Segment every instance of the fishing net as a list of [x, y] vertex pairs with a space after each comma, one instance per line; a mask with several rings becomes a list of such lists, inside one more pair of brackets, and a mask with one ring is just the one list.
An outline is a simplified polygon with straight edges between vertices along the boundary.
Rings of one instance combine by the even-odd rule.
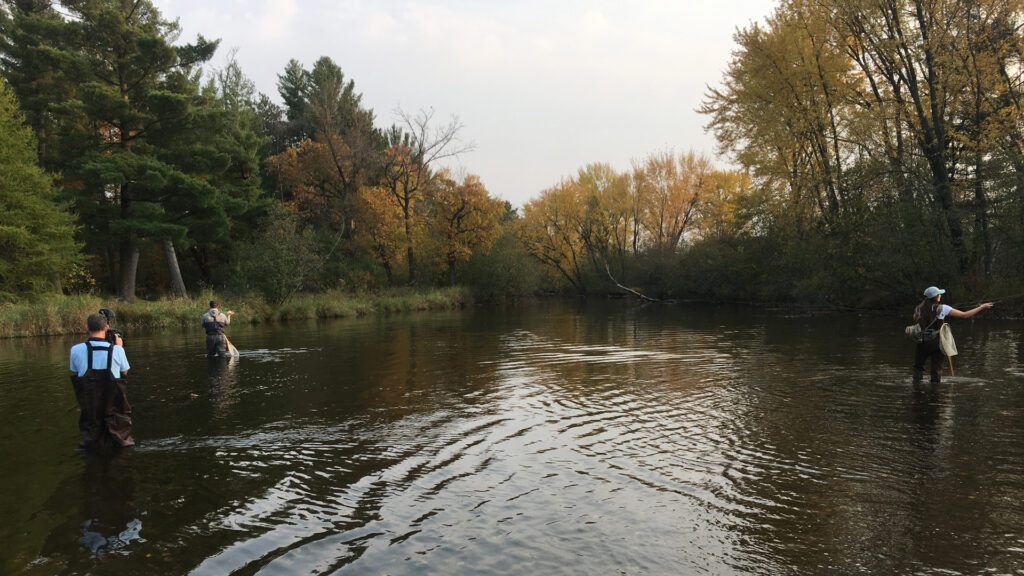
[[954, 356], [958, 354], [955, 342], [949, 324], [943, 324], [939, 330], [940, 346], [943, 352], [947, 356]]

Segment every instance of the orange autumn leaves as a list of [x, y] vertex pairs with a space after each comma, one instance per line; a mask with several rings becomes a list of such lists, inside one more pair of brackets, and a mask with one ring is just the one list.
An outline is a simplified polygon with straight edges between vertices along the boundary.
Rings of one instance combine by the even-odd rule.
[[[445, 269], [449, 281], [454, 281], [455, 266], [469, 259], [475, 250], [486, 250], [497, 236], [500, 216], [506, 211], [503, 202], [491, 197], [481, 180], [474, 174], [458, 179], [445, 169], [433, 174], [423, 169], [409, 177], [381, 178], [378, 184], [353, 183], [344, 178], [354, 170], [338, 163], [346, 157], [345, 145], [339, 137], [333, 142], [307, 140], [269, 159], [270, 168], [278, 177], [279, 185], [288, 198], [286, 205], [304, 221], [319, 221], [348, 238], [350, 250], [360, 251], [378, 261], [391, 284], [399, 280], [396, 276], [411, 253], [417, 254], [417, 259], [426, 257]], [[395, 167], [409, 164], [408, 157], [399, 146], [387, 150], [386, 167], [401, 176], [412, 170], [399, 171]]]
[[575, 177], [564, 180], [525, 205], [517, 234], [529, 252], [581, 292], [586, 290], [588, 270], [604, 276], [606, 269], [621, 270], [627, 260], [642, 255], [669, 257], [682, 249], [685, 244], [699, 238], [736, 233], [742, 224], [736, 216], [741, 200], [751, 189], [750, 179], [743, 173], [715, 169], [706, 157], [692, 153], [677, 155], [662, 151], [637, 161], [629, 173], [618, 173], [606, 164], [591, 164], [579, 171]]
[[488, 248], [497, 236], [500, 216], [505, 210], [504, 203], [491, 197], [478, 177], [468, 174], [460, 182], [451, 177], [450, 173], [444, 172], [435, 178], [429, 220], [439, 243], [438, 256], [448, 268], [450, 283], [454, 283], [454, 270], [458, 263], [468, 260], [475, 250]]

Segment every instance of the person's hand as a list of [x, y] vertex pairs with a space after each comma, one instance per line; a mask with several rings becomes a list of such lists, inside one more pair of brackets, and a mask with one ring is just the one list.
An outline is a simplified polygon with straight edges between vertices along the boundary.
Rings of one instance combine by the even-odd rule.
[[230, 311], [226, 314], [229, 316], [232, 316], [234, 313], [234, 311]]
[[121, 336], [119, 335], [115, 335], [115, 344], [123, 347], [123, 340]]
[[993, 307], [994, 303], [990, 302], [986, 303], [984, 303], [979, 306], [979, 308], [981, 308], [985, 309]]

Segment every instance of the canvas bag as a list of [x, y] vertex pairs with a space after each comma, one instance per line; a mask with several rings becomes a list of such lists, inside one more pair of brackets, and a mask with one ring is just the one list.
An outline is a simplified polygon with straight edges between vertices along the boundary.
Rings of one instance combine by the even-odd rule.
[[922, 328], [919, 323], [915, 322], [914, 324], [905, 327], [905, 333], [907, 337], [916, 343], [919, 343], [933, 340], [935, 336], [934, 331], [929, 328], [935, 321], [934, 319], [928, 328]]

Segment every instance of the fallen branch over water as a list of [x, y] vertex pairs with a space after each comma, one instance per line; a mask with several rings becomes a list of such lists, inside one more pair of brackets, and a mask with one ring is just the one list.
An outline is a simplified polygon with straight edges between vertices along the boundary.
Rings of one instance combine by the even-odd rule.
[[629, 288], [619, 283], [612, 275], [609, 266], [605, 261], [605, 266], [608, 276], [617, 287], [636, 296], [641, 299], [645, 301], [652, 302], [663, 302], [660, 300], [651, 298], [635, 290]]

